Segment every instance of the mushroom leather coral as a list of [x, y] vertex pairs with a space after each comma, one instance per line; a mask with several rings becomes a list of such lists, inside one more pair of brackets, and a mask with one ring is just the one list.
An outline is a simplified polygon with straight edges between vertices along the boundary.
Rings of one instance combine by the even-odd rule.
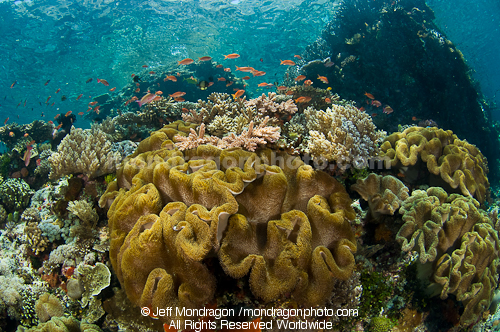
[[403, 216], [404, 223], [395, 237], [400, 242], [404, 251], [410, 251], [415, 250], [419, 252], [420, 263], [434, 262], [431, 280], [439, 286], [441, 299], [446, 299], [450, 293], [455, 295], [457, 300], [462, 301], [465, 308], [461, 318], [461, 324], [469, 324], [476, 320], [481, 313], [488, 308], [492, 300], [492, 290], [496, 288], [498, 278], [497, 271], [500, 249], [498, 235], [486, 213], [479, 208], [479, 202], [473, 198], [455, 194], [448, 195], [442, 188], [432, 187], [426, 191], [415, 190], [410, 198], [404, 201], [400, 211]]
[[[435, 127], [428, 128], [416, 127], [411, 127], [401, 132], [393, 133], [386, 138], [380, 148], [380, 156], [387, 159], [392, 167], [399, 166], [400, 168], [413, 166], [417, 167], [420, 160], [426, 163], [427, 169], [431, 174], [439, 176], [447, 184], [454, 189], [458, 188], [463, 195], [475, 197], [481, 203], [485, 200], [489, 183], [486, 175], [488, 171], [486, 159], [475, 146], [459, 139], [451, 130], [444, 131]], [[410, 170], [405, 180], [411, 181]], [[431, 182], [437, 180], [431, 176]], [[443, 183], [436, 183], [437, 186]]]
[[296, 157], [267, 150], [254, 153], [236, 149], [221, 150], [213, 146], [205, 145], [182, 153], [174, 148], [168, 134], [162, 135], [157, 132], [140, 144], [137, 152], [126, 160], [100, 201], [100, 206], [109, 206], [108, 216], [111, 237], [110, 258], [117, 275], [129, 298], [135, 305], [159, 307], [175, 306], [198, 307], [211, 300], [215, 291], [215, 278], [204, 264], [204, 259], [211, 253], [217, 253], [224, 271], [234, 277], [241, 277], [249, 273], [252, 293], [266, 301], [276, 300], [290, 293], [305, 304], [320, 304], [326, 300], [334, 286], [334, 278], [349, 279], [354, 267], [355, 238], [348, 222], [355, 217], [349, 197], [340, 183], [322, 171], [316, 171]]

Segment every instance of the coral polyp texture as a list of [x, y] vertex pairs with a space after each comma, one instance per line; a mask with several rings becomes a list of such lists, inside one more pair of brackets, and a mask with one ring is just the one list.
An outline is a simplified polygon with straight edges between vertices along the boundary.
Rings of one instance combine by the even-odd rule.
[[450, 295], [454, 295], [458, 301], [462, 301], [464, 305], [464, 311], [460, 319], [461, 324], [469, 324], [475, 321], [489, 306], [493, 299], [493, 291], [497, 285], [498, 275], [497, 270], [500, 249], [498, 235], [486, 212], [479, 208], [479, 202], [471, 197], [466, 197], [459, 194], [448, 194], [442, 188], [432, 187], [426, 191], [415, 190], [410, 197], [403, 202], [400, 212], [403, 216], [404, 223], [396, 236], [396, 240], [401, 243], [403, 251], [418, 251], [421, 265], [433, 261], [433, 270], [430, 279], [441, 298], [445, 299]]
[[424, 162], [430, 175], [425, 182], [432, 185], [447, 187], [450, 192], [459, 192], [466, 196], [472, 196], [482, 203], [486, 198], [489, 183], [487, 177], [488, 170], [487, 161], [477, 147], [459, 139], [452, 131], [440, 129], [433, 127], [426, 128], [420, 127], [410, 127], [402, 132], [397, 132], [390, 135], [385, 139], [380, 148], [380, 156], [387, 159], [392, 167], [397, 167], [405, 175], [405, 179], [410, 182], [419, 180], [421, 170], [418, 165]]
[[255, 153], [237, 149], [222, 150], [212, 145], [204, 145], [182, 152], [175, 148], [162, 128], [140, 144], [136, 153], [128, 157], [100, 201], [100, 206], [109, 206], [108, 215], [111, 238], [110, 258], [115, 271], [130, 300], [136, 305], [158, 307], [176, 306], [199, 307], [213, 299], [216, 287], [215, 275], [204, 263], [211, 253], [217, 254], [224, 272], [234, 278], [249, 277], [251, 291], [258, 298], [266, 302], [291, 296], [303, 305], [315, 305], [324, 303], [332, 292], [336, 279], [348, 279], [353, 272], [356, 243], [349, 221], [355, 218], [350, 199], [343, 186], [327, 174], [304, 164], [299, 158], [269, 150], [259, 150]]

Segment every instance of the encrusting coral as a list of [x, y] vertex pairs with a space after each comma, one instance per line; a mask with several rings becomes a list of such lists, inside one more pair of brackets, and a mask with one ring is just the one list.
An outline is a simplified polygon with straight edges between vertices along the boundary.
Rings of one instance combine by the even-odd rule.
[[400, 211], [403, 216], [404, 223], [396, 236], [396, 240], [401, 243], [403, 251], [418, 250], [420, 263], [434, 262], [434, 270], [430, 279], [437, 286], [441, 298], [445, 299], [451, 294], [455, 295], [457, 300], [463, 302], [465, 309], [459, 321], [463, 324], [469, 324], [476, 320], [479, 315], [487, 309], [492, 301], [493, 291], [496, 287], [498, 278], [497, 269], [500, 247], [498, 236], [486, 212], [479, 209], [480, 203], [473, 198], [455, 194], [448, 195], [444, 189], [436, 187], [430, 187], [427, 191], [415, 190], [409, 198], [404, 201]]
[[111, 147], [111, 143], [106, 134], [97, 128], [87, 129], [75, 128], [73, 127], [70, 134], [65, 136], [58, 146], [58, 151], [49, 157], [49, 161], [51, 165], [51, 169], [50, 178], [56, 178], [75, 173], [82, 173], [92, 178], [109, 173], [114, 172], [119, 165], [121, 157], [119, 152], [112, 152]]
[[419, 127], [411, 127], [401, 132], [397, 132], [390, 135], [385, 139], [380, 148], [380, 156], [388, 161], [392, 167], [397, 167], [405, 176], [405, 181], [414, 182], [418, 180], [420, 169], [420, 162], [426, 163], [427, 169], [432, 175], [428, 178], [427, 184], [448, 187], [449, 193], [455, 189], [466, 196], [472, 196], [482, 203], [486, 198], [489, 183], [486, 175], [488, 171], [486, 159], [476, 146], [461, 140], [450, 130], [445, 131], [434, 127], [425, 128]]
[[306, 126], [309, 131], [308, 151], [314, 159], [326, 158], [329, 161], [336, 161], [337, 163], [350, 162], [364, 164], [371, 157], [375, 156], [378, 152], [377, 143], [385, 136], [385, 132], [376, 130], [371, 118], [366, 112], [363, 112], [351, 105], [332, 105], [324, 111], [315, 109], [309, 106], [304, 112], [307, 120]]
[[299, 159], [283, 153], [276, 155], [270, 149], [253, 153], [239, 149], [222, 150], [210, 145], [202, 145], [183, 153], [177, 150], [163, 128], [140, 144], [136, 153], [126, 159], [122, 168], [118, 170], [116, 181], [112, 182], [99, 202], [101, 207], [109, 206], [110, 258], [118, 278], [132, 303], [142, 306], [163, 307], [173, 306], [198, 307], [213, 299], [216, 285], [215, 278], [203, 261], [211, 251], [217, 253], [224, 271], [232, 277], [239, 277], [249, 274], [251, 291], [265, 301], [277, 300], [291, 295], [304, 305], [322, 304], [329, 297], [337, 279], [346, 279], [351, 276], [354, 266], [355, 239], [349, 223], [355, 216], [349, 197], [341, 184], [323, 172], [314, 170]]

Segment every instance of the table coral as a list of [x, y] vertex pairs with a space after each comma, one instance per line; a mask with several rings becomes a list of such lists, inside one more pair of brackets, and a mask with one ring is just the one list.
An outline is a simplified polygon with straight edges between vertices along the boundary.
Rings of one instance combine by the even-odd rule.
[[110, 259], [118, 277], [130, 300], [136, 305], [158, 307], [179, 306], [198, 307], [213, 299], [216, 285], [215, 278], [204, 262], [210, 252], [217, 253], [223, 268], [230, 276], [239, 277], [249, 274], [251, 291], [266, 302], [292, 295], [303, 305], [322, 304], [330, 295], [336, 279], [346, 279], [351, 276], [354, 266], [355, 239], [349, 223], [355, 216], [349, 197], [341, 184], [323, 172], [314, 170], [299, 159], [283, 153], [276, 155], [270, 150], [262, 150], [256, 153], [235, 149], [222, 150], [210, 145], [203, 145], [183, 153], [177, 150], [166, 134], [159, 131], [139, 145], [137, 152], [126, 160], [100, 201], [100, 206], [110, 206], [108, 213], [111, 238]]
[[463, 302], [465, 308], [460, 320], [461, 324], [469, 324], [476, 320], [478, 316], [488, 308], [492, 300], [492, 290], [496, 288], [498, 279], [497, 270], [499, 259], [500, 246], [498, 236], [491, 221], [485, 211], [479, 209], [480, 203], [473, 198], [455, 194], [448, 195], [444, 189], [436, 187], [431, 187], [427, 191], [415, 190], [410, 198], [406, 199], [400, 209], [404, 223], [395, 237], [401, 244], [404, 251], [418, 250], [420, 263], [434, 262], [431, 279], [438, 287], [441, 299], [445, 299], [451, 294], [455, 295], [457, 300]]
[[434, 127], [425, 128], [419, 127], [410, 127], [403, 131], [394, 133], [386, 138], [380, 148], [380, 156], [388, 161], [392, 167], [397, 167], [406, 175], [405, 179], [410, 182], [416, 182], [420, 161], [425, 163], [428, 171], [432, 174], [426, 182], [432, 185], [437, 185], [449, 188], [449, 192], [459, 192], [466, 196], [472, 196], [482, 203], [486, 198], [489, 183], [487, 177], [488, 170], [486, 158], [482, 154], [477, 147], [459, 139], [451, 130], [445, 130]]
[[58, 146], [58, 151], [49, 157], [49, 161], [51, 165], [51, 170], [50, 177], [54, 179], [66, 175], [74, 173], [82, 173], [92, 178], [109, 173], [114, 172], [121, 160], [119, 152], [111, 152], [111, 142], [105, 133], [96, 128], [82, 130], [81, 128], [72, 128], [71, 133], [65, 137]]

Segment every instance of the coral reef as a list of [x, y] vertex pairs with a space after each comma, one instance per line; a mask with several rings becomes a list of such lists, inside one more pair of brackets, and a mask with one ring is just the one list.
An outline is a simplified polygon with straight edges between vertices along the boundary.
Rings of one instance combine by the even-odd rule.
[[381, 215], [393, 215], [399, 208], [404, 200], [409, 197], [409, 189], [398, 179], [392, 176], [383, 176], [372, 173], [364, 179], [358, 179], [356, 184], [352, 185], [350, 189], [357, 191], [364, 200], [368, 202], [371, 215], [376, 221]]
[[378, 152], [377, 143], [385, 136], [385, 132], [381, 131], [377, 131], [369, 115], [350, 105], [343, 106], [339, 105], [333, 105], [325, 111], [309, 107], [305, 110], [305, 114], [307, 122], [306, 126], [309, 131], [308, 151], [314, 159], [318, 159], [325, 158], [330, 161], [335, 161], [339, 164], [346, 162], [355, 162], [353, 163], [364, 165], [368, 158], [375, 156]]
[[16, 332], [101, 332], [102, 330], [97, 326], [93, 324], [89, 324], [83, 321], [81, 322], [71, 316], [69, 317], [53, 317], [47, 322], [39, 324], [37, 327], [30, 328], [26, 328], [19, 326]]
[[203, 261], [211, 250], [217, 252], [222, 266], [228, 275], [237, 278], [249, 274], [252, 293], [265, 301], [277, 300], [291, 293], [302, 304], [322, 304], [330, 295], [337, 279], [347, 279], [351, 276], [354, 265], [355, 240], [349, 224], [354, 217], [349, 198], [342, 185], [325, 173], [313, 170], [298, 158], [282, 153], [276, 155], [270, 150], [263, 150], [256, 154], [237, 149], [221, 150], [211, 145], [202, 145], [182, 153], [175, 149], [164, 132], [158, 131], [140, 144], [135, 154], [125, 160], [124, 165], [118, 172], [116, 181], [109, 184], [107, 192], [101, 197], [100, 207], [110, 206], [108, 213], [111, 238], [110, 259], [119, 279], [129, 298], [135, 305], [158, 307], [173, 306], [199, 307], [212, 299], [216, 286], [214, 277]]
[[19, 211], [28, 206], [30, 199], [34, 192], [30, 188], [30, 186], [22, 179], [18, 179], [10, 178], [0, 183], [0, 199], [2, 202], [5, 209], [9, 212]]
[[280, 135], [278, 127], [266, 126], [269, 119], [267, 116], [258, 127], [254, 128], [253, 120], [249, 123], [248, 129], [243, 131], [241, 135], [236, 135], [233, 133], [221, 139], [215, 136], [205, 135], [205, 126], [202, 122], [198, 135], [192, 128], [188, 138], [180, 135], [174, 136], [175, 144], [181, 151], [189, 149], [192, 149], [204, 144], [210, 144], [222, 149], [242, 147], [249, 151], [255, 151], [259, 144], [264, 145], [268, 142], [274, 142], [278, 140]]
[[51, 165], [51, 170], [50, 177], [55, 178], [74, 173], [82, 173], [92, 178], [109, 173], [111, 173], [115, 171], [121, 160], [119, 153], [111, 151], [111, 143], [106, 134], [99, 130], [94, 128], [85, 130], [73, 128], [70, 134], [66, 136], [58, 146], [58, 151], [50, 156], [48, 159]]
[[435, 267], [430, 279], [434, 282], [441, 299], [445, 299], [451, 294], [455, 295], [457, 300], [463, 302], [465, 309], [459, 321], [463, 324], [469, 324], [475, 321], [479, 315], [487, 309], [492, 300], [492, 290], [496, 288], [498, 277], [497, 267], [499, 262], [500, 241], [491, 221], [485, 211], [479, 209], [479, 202], [473, 198], [455, 194], [448, 195], [442, 188], [432, 187], [426, 191], [415, 190], [409, 198], [404, 201], [400, 210], [404, 222], [395, 238], [400, 242], [404, 251], [419, 251], [419, 263], [435, 262]]
[[[380, 148], [380, 156], [403, 173], [406, 181], [413, 183], [424, 180], [426, 184], [445, 187], [448, 192], [459, 192], [466, 196], [472, 196], [482, 203], [487, 197], [487, 191], [489, 187], [489, 182], [487, 176], [488, 170], [486, 158], [482, 154], [477, 147], [459, 139], [451, 130], [446, 131], [433, 127], [429, 128], [411, 127], [401, 132], [397, 132], [390, 135], [385, 139]], [[422, 173], [419, 166], [421, 162], [425, 163], [428, 171], [428, 176]]]
[[44, 293], [36, 302], [35, 307], [35, 311], [39, 319], [39, 321], [43, 323], [48, 321], [53, 317], [61, 317], [64, 313], [64, 309], [61, 303], [57, 297], [52, 294]]

